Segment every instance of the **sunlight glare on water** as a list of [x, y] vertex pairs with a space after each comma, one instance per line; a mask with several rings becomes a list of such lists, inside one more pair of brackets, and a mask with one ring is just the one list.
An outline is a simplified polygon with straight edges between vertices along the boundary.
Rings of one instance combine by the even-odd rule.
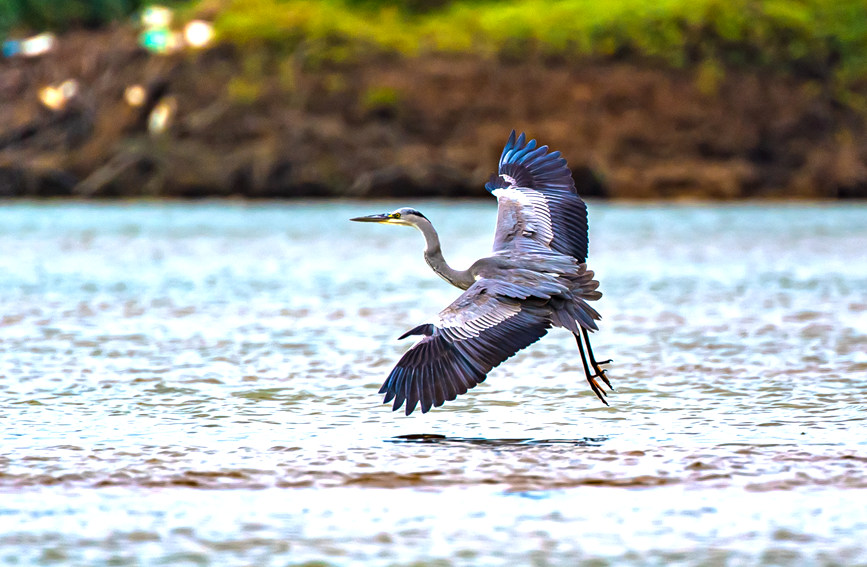
[[867, 205], [591, 205], [591, 265], [601, 283], [603, 322], [592, 343], [599, 359], [612, 358], [610, 408], [603, 407], [588, 389], [572, 335], [559, 329], [493, 371], [485, 383], [442, 408], [409, 417], [380, 404], [379, 386], [410, 341], [395, 340], [406, 330], [427, 321], [459, 294], [424, 264], [422, 237], [412, 229], [347, 222], [349, 218], [411, 205], [425, 213], [440, 231], [447, 260], [461, 268], [489, 252], [496, 214], [493, 202], [262, 204], [7, 204], [0, 208], [0, 414], [3, 420], [0, 456], [0, 564], [63, 562], [118, 565], [182, 561], [200, 564], [283, 564], [317, 559], [337, 564], [443, 560], [451, 564], [509, 563], [716, 564], [864, 563], [867, 559], [867, 431], [864, 426], [867, 362]]

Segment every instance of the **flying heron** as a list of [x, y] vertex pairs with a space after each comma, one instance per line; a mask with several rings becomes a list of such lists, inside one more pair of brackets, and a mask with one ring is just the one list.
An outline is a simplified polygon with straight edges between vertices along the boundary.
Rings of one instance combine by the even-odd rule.
[[410, 415], [420, 402], [423, 414], [483, 382], [490, 371], [508, 358], [543, 337], [551, 327], [563, 327], [574, 334], [590, 388], [604, 404], [608, 405], [598, 378], [611, 388], [602, 365], [612, 361], [596, 362], [587, 331], [595, 331], [601, 315], [586, 302], [601, 298], [593, 272], [587, 269], [588, 237], [587, 208], [577, 192], [565, 159], [521, 135], [513, 130], [500, 157], [498, 171], [484, 187], [498, 199], [498, 214], [492, 254], [473, 263], [466, 271], [451, 268], [443, 257], [439, 237], [430, 220], [412, 207], [350, 220], [416, 227], [427, 241], [423, 257], [435, 273], [464, 292], [432, 321], [411, 329], [398, 339], [418, 334], [422, 338], [404, 354], [381, 387], [385, 404], [393, 400], [393, 412], [406, 403], [405, 414]]

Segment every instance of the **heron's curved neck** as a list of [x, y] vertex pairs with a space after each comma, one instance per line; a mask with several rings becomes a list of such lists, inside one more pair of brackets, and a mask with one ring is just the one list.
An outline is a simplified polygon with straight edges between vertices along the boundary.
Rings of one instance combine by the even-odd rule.
[[445, 260], [442, 252], [439, 238], [437, 233], [432, 224], [428, 221], [423, 221], [415, 226], [422, 232], [426, 242], [426, 247], [424, 253], [425, 260], [435, 273], [453, 285], [461, 289], [467, 289], [476, 281], [468, 270], [456, 270], [449, 266]]

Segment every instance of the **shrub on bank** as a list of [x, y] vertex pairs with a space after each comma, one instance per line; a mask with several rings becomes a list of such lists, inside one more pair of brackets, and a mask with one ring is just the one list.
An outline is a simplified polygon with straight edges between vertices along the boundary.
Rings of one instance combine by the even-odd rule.
[[[300, 47], [314, 60], [346, 60], [372, 50], [411, 56], [434, 51], [467, 52], [516, 58], [539, 53], [552, 56], [645, 57], [679, 67], [690, 64], [769, 67], [847, 87], [867, 81], [867, 10], [862, 0], [588, 0], [196, 0], [186, 2], [171, 0], [165, 3], [215, 18], [223, 39], [239, 44], [266, 44], [292, 49]], [[128, 17], [150, 3], [143, 0], [0, 0], [0, 35], [15, 30], [43, 31], [99, 26]]]
[[331, 50], [338, 43], [341, 57], [371, 49], [410, 55], [433, 51], [455, 51], [520, 57], [530, 52], [557, 56], [648, 57], [678, 66], [716, 60], [726, 65], [774, 67], [797, 74], [849, 84], [867, 77], [867, 11], [862, 0], [644, 0], [515, 0], [503, 2], [466, 0], [205, 0], [199, 4], [217, 15], [218, 28], [224, 38], [239, 44], [268, 43], [294, 48], [303, 43], [306, 50]]

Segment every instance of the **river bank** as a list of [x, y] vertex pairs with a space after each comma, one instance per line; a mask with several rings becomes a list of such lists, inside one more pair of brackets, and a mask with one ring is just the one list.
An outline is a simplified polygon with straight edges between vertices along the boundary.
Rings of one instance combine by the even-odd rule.
[[[266, 198], [329, 197], [480, 197], [510, 129], [516, 128], [563, 152], [573, 169], [580, 192], [589, 196], [622, 199], [867, 198], [867, 129], [864, 116], [821, 77], [707, 65], [677, 68], [628, 57], [574, 59], [544, 54], [522, 56], [437, 53], [408, 57], [376, 53], [341, 61], [335, 58], [320, 60], [280, 49], [223, 44], [204, 51], [158, 56], [149, 54], [137, 45], [135, 31], [121, 26], [101, 31], [74, 31], [59, 36], [56, 49], [38, 59], [0, 59], [0, 197], [227, 197]], [[49, 110], [39, 99], [40, 89], [73, 78], [80, 85], [76, 96], [61, 110]], [[123, 96], [128, 86], [141, 85], [146, 94], [140, 106], [130, 106]], [[156, 132], [150, 120], [159, 104], [169, 112], [164, 131]]]

